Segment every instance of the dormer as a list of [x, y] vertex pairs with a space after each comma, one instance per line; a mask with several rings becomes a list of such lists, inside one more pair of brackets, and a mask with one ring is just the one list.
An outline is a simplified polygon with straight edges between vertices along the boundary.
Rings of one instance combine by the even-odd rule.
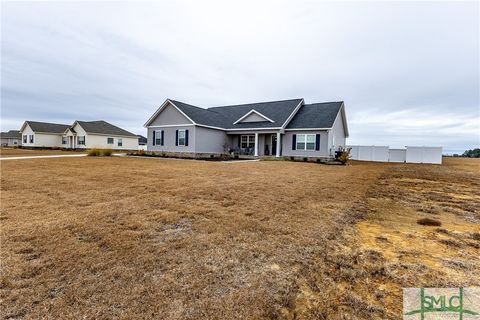
[[253, 109], [247, 113], [233, 123], [234, 125], [238, 123], [260, 122], [265, 122], [267, 121], [273, 123], [275, 122], [269, 118], [261, 113]]

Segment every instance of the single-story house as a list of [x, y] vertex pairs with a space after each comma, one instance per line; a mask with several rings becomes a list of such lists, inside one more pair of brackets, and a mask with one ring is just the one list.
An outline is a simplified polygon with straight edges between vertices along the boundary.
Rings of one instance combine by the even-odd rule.
[[97, 121], [76, 121], [71, 125], [59, 124], [31, 121], [26, 121], [20, 130], [22, 137], [23, 146], [28, 147], [56, 147], [76, 149], [101, 148], [105, 148], [131, 150], [136, 150], [138, 147], [138, 137], [134, 134], [127, 131], [102, 120]]
[[297, 99], [226, 106], [202, 108], [173, 100], [167, 99], [155, 112], [144, 125], [148, 131], [148, 138], [147, 150], [163, 152], [201, 154], [215, 154], [233, 152], [255, 156], [277, 156], [328, 158], [333, 157], [336, 151], [345, 146], [348, 135], [348, 130], [345, 111], [345, 106], [343, 102], [332, 102], [305, 104], [304, 99]]
[[17, 146], [21, 145], [21, 135], [20, 131], [16, 130], [10, 130], [7, 132], [0, 132], [1, 145], [2, 147], [7, 146]]
[[43, 122], [29, 121], [25, 121], [20, 130], [22, 137], [22, 146], [27, 147], [62, 147], [62, 138], [63, 134], [70, 126], [65, 124], [47, 123]]

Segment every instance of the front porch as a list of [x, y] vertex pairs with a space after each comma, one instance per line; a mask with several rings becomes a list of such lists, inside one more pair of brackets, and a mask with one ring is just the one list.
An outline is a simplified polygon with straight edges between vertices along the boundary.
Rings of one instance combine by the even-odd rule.
[[231, 138], [231, 146], [230, 151], [241, 156], [259, 157], [266, 156], [271, 156], [280, 157], [282, 154], [282, 134], [279, 132], [249, 132], [247, 133], [228, 133]]
[[77, 146], [77, 135], [73, 128], [68, 128], [64, 133], [62, 137], [62, 147], [70, 149], [75, 149]]

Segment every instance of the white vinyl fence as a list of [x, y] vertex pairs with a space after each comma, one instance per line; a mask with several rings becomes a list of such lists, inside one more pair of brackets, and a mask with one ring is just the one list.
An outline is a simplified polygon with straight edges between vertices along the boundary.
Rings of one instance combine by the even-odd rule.
[[387, 146], [346, 146], [351, 149], [351, 159], [355, 160], [387, 162], [410, 163], [419, 163], [442, 164], [442, 147], [408, 146], [404, 149], [391, 149]]

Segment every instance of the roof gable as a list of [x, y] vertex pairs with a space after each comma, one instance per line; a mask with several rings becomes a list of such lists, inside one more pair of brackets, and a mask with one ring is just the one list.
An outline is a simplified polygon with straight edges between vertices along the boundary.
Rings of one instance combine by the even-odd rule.
[[[291, 99], [293, 100], [273, 101], [247, 104], [208, 108], [208, 110], [221, 114], [227, 121], [224, 127], [228, 130], [251, 128], [281, 128], [290, 116], [295, 111], [297, 107], [303, 103], [303, 99]], [[251, 111], [252, 110], [271, 120], [272, 122], [268, 121], [260, 122], [242, 122], [234, 123], [240, 118]]]
[[[157, 121], [161, 113], [165, 111], [170, 113], [171, 114], [166, 116], [170, 118], [172, 118], [170, 117], [176, 118], [177, 122], [180, 120], [179, 115], [175, 115], [170, 108], [174, 108], [181, 116], [185, 117], [185, 121], [182, 122], [189, 122], [193, 124], [195, 124], [195, 123], [182, 109], [177, 106], [184, 104], [182, 105], [190, 106], [180, 102], [168, 99], [156, 110], [156, 111], [149, 119], [144, 125], [146, 127], [157, 124], [154, 122]], [[190, 107], [196, 108], [198, 107], [191, 106]], [[157, 123], [161, 125], [163, 123]]]
[[232, 124], [234, 124], [234, 125], [238, 123], [259, 122], [263, 122], [268, 121], [273, 123], [274, 121], [257, 111], [253, 109], [251, 110]]
[[45, 133], [49, 133], [62, 134], [70, 126], [65, 124], [48, 123], [44, 122], [29, 121], [25, 121], [20, 131], [23, 131], [26, 125], [30, 127], [33, 132]]

